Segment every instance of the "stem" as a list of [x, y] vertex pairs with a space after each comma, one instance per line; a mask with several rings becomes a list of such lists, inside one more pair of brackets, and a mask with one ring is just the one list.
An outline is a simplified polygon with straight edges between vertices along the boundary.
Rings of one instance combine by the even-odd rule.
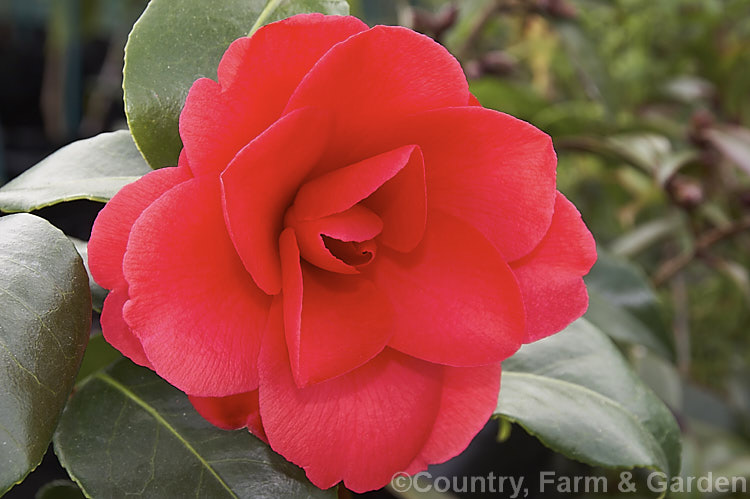
[[270, 0], [261, 12], [259, 16], [247, 36], [252, 36], [265, 22], [268, 17], [272, 14], [283, 0]]
[[691, 353], [690, 330], [689, 301], [687, 291], [687, 286], [684, 276], [678, 275], [671, 283], [672, 296], [675, 312], [674, 314], [673, 327], [676, 355], [676, 361], [679, 372], [683, 378], [687, 378], [690, 371]]

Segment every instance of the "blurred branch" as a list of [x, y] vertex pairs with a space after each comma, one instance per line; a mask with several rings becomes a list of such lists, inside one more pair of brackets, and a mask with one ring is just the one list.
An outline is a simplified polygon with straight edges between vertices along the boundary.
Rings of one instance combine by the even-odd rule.
[[471, 55], [472, 49], [477, 43], [483, 31], [494, 15], [509, 7], [504, 0], [494, 0], [488, 3], [477, 18], [464, 42], [457, 51], [456, 55], [459, 60], [465, 60]]
[[671, 279], [686, 266], [697, 257], [703, 254], [712, 246], [720, 241], [734, 236], [740, 233], [750, 229], [750, 216], [746, 217], [731, 223], [726, 226], [709, 230], [702, 235], [698, 237], [694, 249], [690, 252], [681, 254], [663, 263], [656, 272], [654, 278], [654, 284], [658, 287]]
[[675, 345], [675, 349], [677, 368], [681, 376], [685, 379], [688, 375], [690, 370], [691, 353], [690, 334], [690, 324], [689, 301], [687, 290], [687, 285], [683, 276], [679, 276], [671, 282], [672, 299], [674, 307], [673, 330]]
[[459, 10], [455, 3], [451, 2], [444, 5], [439, 11], [434, 13], [430, 11], [416, 7], [407, 6], [399, 9], [399, 23], [416, 31], [429, 35], [438, 43], [442, 43], [442, 38], [445, 32], [454, 26], [459, 14]]
[[116, 33], [110, 39], [104, 62], [97, 77], [92, 91], [87, 101], [84, 115], [80, 125], [80, 135], [85, 137], [94, 135], [103, 131], [106, 123], [108, 113], [113, 103], [121, 100], [121, 84], [123, 60], [122, 55], [125, 44], [126, 33]]
[[45, 60], [40, 101], [45, 131], [48, 137], [54, 141], [64, 141], [71, 136], [79, 121], [82, 67], [81, 28], [81, 0], [61, 0], [54, 3], [48, 23], [48, 32], [45, 44]]

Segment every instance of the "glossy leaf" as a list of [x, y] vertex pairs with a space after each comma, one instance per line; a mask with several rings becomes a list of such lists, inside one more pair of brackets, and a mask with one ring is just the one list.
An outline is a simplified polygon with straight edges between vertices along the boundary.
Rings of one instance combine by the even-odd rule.
[[591, 322], [615, 340], [645, 346], [662, 356], [668, 358], [674, 357], [670, 334], [661, 316], [658, 300], [645, 275], [637, 266], [625, 260], [614, 257], [600, 251], [597, 262], [585, 278], [590, 296], [590, 305], [585, 317]]
[[92, 375], [80, 386], [67, 405], [55, 438], [55, 450], [63, 465], [89, 497], [115, 498], [137, 495], [145, 497], [270, 498], [335, 498], [335, 490], [321, 491], [307, 481], [302, 470], [284, 460], [265, 444], [244, 430], [230, 432], [218, 429], [207, 422], [193, 409], [185, 395], [147, 369], [139, 367], [127, 360], [121, 360], [108, 369]]
[[87, 341], [91, 318], [91, 304], [86, 273], [78, 253], [64, 234], [39, 217], [26, 214], [19, 214], [0, 218], [0, 495], [20, 481], [39, 464], [48, 446], [64, 405], [72, 387]]
[[589, 307], [585, 316], [591, 323], [601, 327], [605, 327], [608, 335], [612, 338], [623, 343], [643, 345], [665, 358], [671, 358], [672, 354], [668, 347], [645, 325], [636, 317], [625, 309], [614, 305], [595, 289], [589, 289]]
[[503, 364], [502, 386], [496, 413], [520, 425], [552, 449], [569, 457], [591, 465], [618, 468], [642, 467], [659, 469], [671, 475], [678, 473], [680, 465], [680, 436], [679, 429], [670, 411], [634, 374], [617, 349], [604, 334], [581, 318], [559, 334], [525, 346]]
[[30, 211], [63, 202], [82, 199], [105, 202], [127, 184], [135, 181], [150, 170], [138, 152], [129, 133], [125, 131], [115, 131], [75, 142], [58, 150], [16, 178], [0, 188], [0, 210], [8, 212], [17, 212]]
[[128, 123], [140, 151], [153, 168], [175, 165], [182, 146], [178, 131], [178, 119], [189, 89], [194, 81], [201, 77], [216, 78], [216, 71], [222, 55], [232, 41], [248, 34], [259, 26], [300, 13], [318, 12], [342, 15], [349, 14], [346, 0], [186, 0], [152, 0], [132, 30], [126, 46], [123, 86]]

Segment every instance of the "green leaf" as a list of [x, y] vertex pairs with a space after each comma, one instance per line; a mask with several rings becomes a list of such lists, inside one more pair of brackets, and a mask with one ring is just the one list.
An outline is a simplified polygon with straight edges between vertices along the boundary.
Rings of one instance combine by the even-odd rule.
[[680, 213], [672, 212], [660, 217], [652, 219], [636, 226], [622, 234], [609, 245], [609, 249], [612, 255], [624, 258], [630, 258], [644, 251], [659, 242], [671, 236], [677, 236], [680, 232], [684, 230], [685, 222], [685, 217]]
[[86, 270], [89, 276], [89, 284], [92, 296], [92, 308], [98, 312], [102, 312], [103, 303], [108, 293], [108, 291], [95, 282], [91, 274], [88, 263], [87, 242], [76, 238], [71, 237], [71, 239], [82, 259]]
[[31, 211], [62, 202], [83, 199], [106, 202], [123, 187], [151, 171], [138, 152], [129, 133], [125, 130], [108, 133], [104, 133], [91, 138], [75, 142], [58, 150], [27, 171], [0, 188], [0, 210], [7, 212]]
[[579, 23], [572, 22], [568, 20], [558, 20], [554, 24], [565, 51], [580, 80], [587, 97], [591, 99], [600, 101], [605, 104], [607, 110], [611, 112], [616, 110], [618, 102], [613, 83], [602, 58], [599, 54], [596, 43], [581, 27]]
[[485, 107], [502, 111], [522, 119], [530, 119], [538, 112], [549, 106], [548, 102], [541, 96], [536, 93], [530, 85], [521, 84], [508, 80], [491, 77], [484, 77], [480, 79], [469, 80], [470, 90], [481, 103]]
[[623, 134], [610, 136], [606, 140], [609, 146], [617, 153], [626, 158], [644, 170], [656, 175], [660, 165], [668, 161], [672, 153], [672, 146], [668, 138], [662, 135], [648, 132], [631, 132]]
[[342, 15], [349, 14], [346, 0], [202, 0], [152, 0], [131, 31], [125, 50], [125, 62], [123, 83], [126, 113], [129, 125], [139, 149], [153, 168], [175, 165], [182, 146], [178, 131], [178, 119], [188, 92], [194, 81], [201, 77], [216, 78], [216, 71], [222, 55], [232, 41], [246, 35], [259, 26], [300, 13], [318, 12]]
[[39, 490], [35, 496], [35, 499], [84, 499], [85, 497], [82, 491], [72, 482], [68, 480], [56, 480], [46, 484]]
[[25, 214], [0, 217], [0, 495], [19, 482], [41, 462], [73, 384], [87, 341], [91, 318], [91, 304], [86, 273], [78, 253], [64, 234], [39, 217]]
[[88, 496], [114, 498], [136, 495], [144, 497], [269, 498], [285, 497], [316, 498], [336, 498], [335, 488], [322, 492], [307, 481], [302, 470], [284, 460], [265, 444], [245, 430], [231, 432], [218, 429], [207, 422], [193, 409], [186, 396], [147, 369], [139, 367], [127, 360], [121, 360], [105, 371], [94, 374], [80, 386], [66, 407], [55, 438], [55, 450], [63, 465]]
[[123, 358], [122, 354], [106, 341], [100, 331], [92, 334], [89, 340], [76, 380], [76, 384], [82, 383], [88, 377], [104, 369], [118, 360]]
[[750, 176], [750, 129], [734, 126], [726, 125], [724, 126], [717, 126], [704, 131], [705, 138], [722, 154], [732, 161]]
[[658, 300], [645, 275], [639, 267], [625, 260], [614, 257], [600, 250], [597, 262], [585, 278], [590, 297], [589, 309], [584, 317], [615, 340], [633, 344], [643, 345], [662, 356], [670, 359], [674, 357], [671, 335], [662, 318]]
[[603, 333], [584, 320], [578, 320], [560, 333], [524, 347], [515, 355], [503, 363], [502, 385], [496, 413], [520, 425], [550, 448], [569, 457], [591, 465], [618, 468], [644, 467], [658, 469], [671, 475], [679, 473], [681, 448], [679, 429], [670, 411], [634, 374], [617, 349]]

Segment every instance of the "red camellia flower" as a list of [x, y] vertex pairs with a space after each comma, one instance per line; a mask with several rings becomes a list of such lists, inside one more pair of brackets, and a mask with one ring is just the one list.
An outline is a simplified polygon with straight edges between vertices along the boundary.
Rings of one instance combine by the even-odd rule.
[[104, 208], [95, 223], [88, 251], [94, 278], [110, 291], [101, 317], [105, 339], [134, 361], [150, 368], [186, 394], [205, 419], [222, 428], [247, 428], [286, 458], [304, 468], [311, 482], [324, 489], [342, 481], [352, 490], [363, 491], [385, 486], [396, 471], [417, 472], [461, 453], [496, 408], [502, 362], [524, 344], [557, 332], [585, 311], [588, 297], [582, 278], [596, 259], [593, 240], [574, 206], [555, 189], [556, 157], [549, 137], [524, 121], [481, 107], [471, 95], [459, 64], [444, 48], [428, 38], [405, 28], [378, 26], [371, 29], [354, 17], [300, 15], [265, 27], [231, 44], [218, 66], [218, 82], [203, 78], [193, 84], [179, 120], [184, 147], [177, 167], [158, 169], [120, 191]]

